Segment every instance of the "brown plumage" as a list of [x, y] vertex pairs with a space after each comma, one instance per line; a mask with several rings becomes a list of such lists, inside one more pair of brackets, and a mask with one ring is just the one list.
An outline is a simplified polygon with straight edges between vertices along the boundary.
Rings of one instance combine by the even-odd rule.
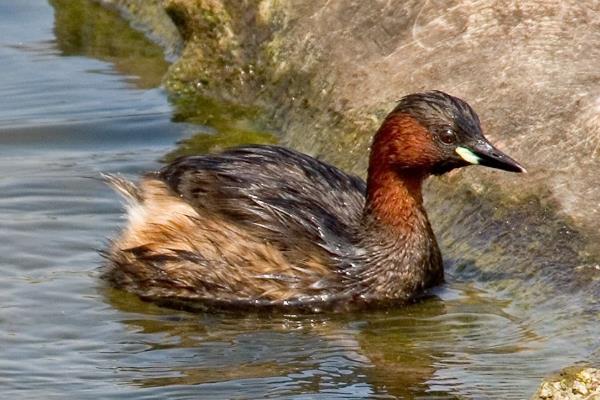
[[435, 91], [406, 96], [388, 116], [376, 134], [372, 145], [367, 182], [304, 154], [276, 146], [252, 146], [233, 149], [219, 154], [180, 158], [156, 173], [148, 174], [136, 185], [114, 176], [105, 177], [128, 201], [128, 222], [122, 233], [107, 252], [109, 263], [105, 276], [112, 284], [152, 300], [170, 302], [191, 302], [208, 307], [284, 307], [313, 310], [329, 309], [340, 310], [376, 304], [409, 301], [426, 289], [443, 281], [442, 259], [422, 203], [421, 186], [427, 176], [475, 163], [516, 172], [525, 171], [516, 162], [492, 147], [482, 135], [477, 115], [463, 100]]

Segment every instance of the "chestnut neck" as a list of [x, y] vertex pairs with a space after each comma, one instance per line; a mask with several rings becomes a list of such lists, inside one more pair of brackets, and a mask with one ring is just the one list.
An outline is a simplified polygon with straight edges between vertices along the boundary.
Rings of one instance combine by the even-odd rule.
[[370, 157], [368, 173], [365, 215], [396, 230], [406, 230], [412, 226], [415, 218], [424, 216], [422, 193], [422, 184], [428, 173], [416, 163], [422, 146], [427, 136], [426, 129], [412, 117], [404, 114], [393, 115], [388, 116], [374, 137]]

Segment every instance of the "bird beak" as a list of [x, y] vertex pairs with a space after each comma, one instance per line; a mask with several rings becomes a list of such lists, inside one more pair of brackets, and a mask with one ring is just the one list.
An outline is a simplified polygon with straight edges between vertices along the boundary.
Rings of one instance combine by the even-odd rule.
[[497, 149], [485, 140], [478, 140], [475, 144], [468, 147], [464, 146], [460, 146], [456, 147], [455, 152], [465, 161], [471, 164], [481, 165], [502, 170], [521, 173], [525, 173], [526, 171], [524, 167], [504, 153]]

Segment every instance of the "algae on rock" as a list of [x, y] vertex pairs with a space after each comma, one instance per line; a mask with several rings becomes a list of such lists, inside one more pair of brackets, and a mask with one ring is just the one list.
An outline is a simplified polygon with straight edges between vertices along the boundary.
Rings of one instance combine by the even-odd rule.
[[548, 378], [541, 384], [538, 390], [531, 400], [596, 400], [600, 399], [600, 369], [585, 367], [571, 367], [562, 371], [558, 374]]

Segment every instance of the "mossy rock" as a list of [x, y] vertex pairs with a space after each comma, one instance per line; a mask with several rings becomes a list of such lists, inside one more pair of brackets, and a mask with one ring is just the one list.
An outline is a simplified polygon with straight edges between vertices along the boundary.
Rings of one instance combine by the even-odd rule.
[[557, 374], [546, 379], [531, 400], [600, 400], [600, 369], [585, 367], [569, 367]]

